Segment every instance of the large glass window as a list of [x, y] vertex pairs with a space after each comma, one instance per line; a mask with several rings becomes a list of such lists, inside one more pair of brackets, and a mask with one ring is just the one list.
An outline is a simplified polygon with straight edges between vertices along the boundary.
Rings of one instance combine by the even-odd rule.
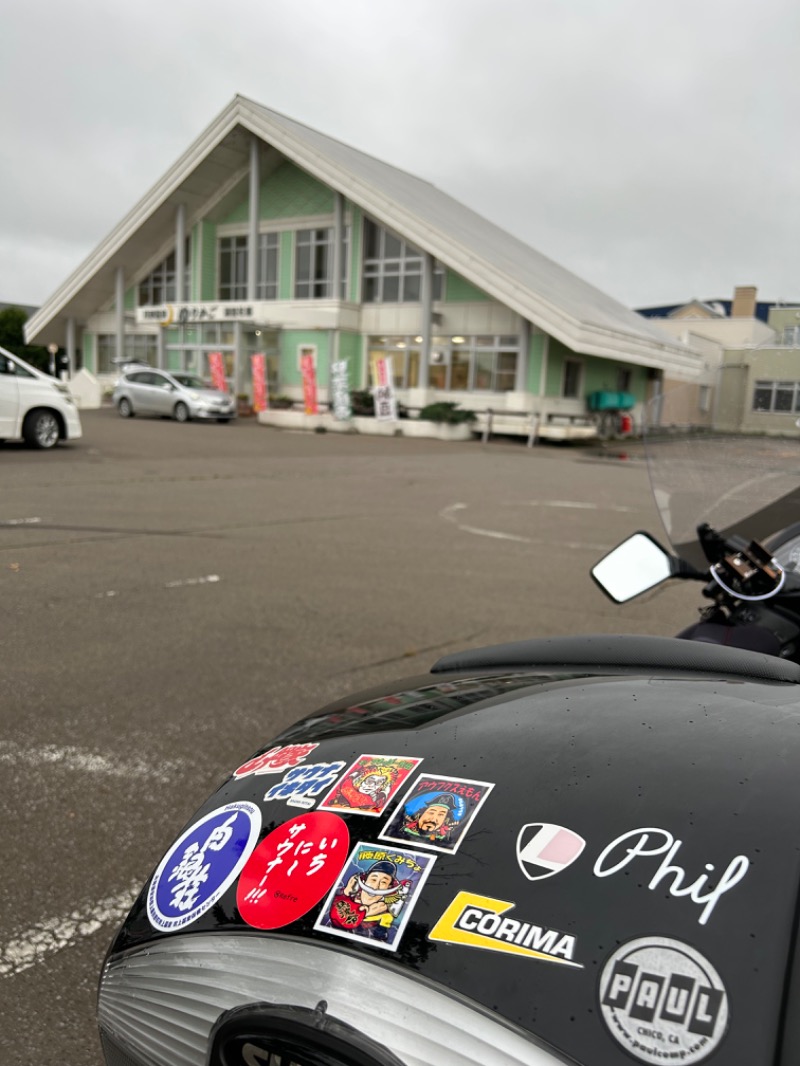
[[326, 228], [299, 230], [296, 235], [295, 288], [295, 297], [299, 299], [326, 298], [331, 296], [333, 255], [333, 228]]
[[259, 234], [258, 249], [257, 298], [267, 300], [277, 299], [278, 295], [279, 265], [279, 235], [275, 233]]
[[514, 390], [519, 353], [519, 340], [518, 336], [492, 335], [433, 337], [428, 379], [429, 386], [439, 389], [501, 392]]
[[[144, 279], [138, 285], [138, 306], [158, 305], [176, 301], [177, 296], [176, 285], [176, 258], [174, 250]], [[185, 294], [190, 293], [191, 263], [191, 241], [188, 237], [185, 244], [184, 263], [184, 284], [183, 289]]]
[[219, 299], [224, 300], [247, 300], [248, 262], [248, 236], [231, 236], [219, 238]]
[[[157, 337], [153, 335], [137, 335], [127, 334], [124, 339], [124, 348], [123, 361], [136, 362], [155, 366], [157, 361]], [[118, 370], [118, 361], [116, 361], [116, 334], [99, 334], [97, 340], [97, 365], [96, 372], [101, 373], [110, 373]]]
[[761, 380], [755, 382], [752, 409], [757, 412], [785, 413], [800, 412], [800, 382], [794, 381], [769, 381]]
[[562, 392], [562, 396], [566, 398], [579, 398], [582, 383], [583, 369], [583, 365], [581, 361], [567, 358], [564, 362]]
[[[364, 241], [363, 300], [368, 303], [420, 302], [421, 297], [423, 262], [423, 255], [421, 251], [371, 220], [366, 218]], [[443, 285], [443, 268], [435, 265], [433, 299], [440, 299]]]

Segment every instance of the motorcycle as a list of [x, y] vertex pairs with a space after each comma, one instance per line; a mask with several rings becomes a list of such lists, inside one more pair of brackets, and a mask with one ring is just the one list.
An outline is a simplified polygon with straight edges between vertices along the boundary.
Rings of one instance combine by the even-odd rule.
[[[289, 727], [236, 768], [186, 825], [158, 863], [109, 948], [100, 979], [97, 1020], [107, 1066], [550, 1066], [555, 1063], [614, 1066], [634, 1061], [788, 1066], [800, 1062], [800, 954], [797, 943], [800, 854], [795, 814], [800, 798], [799, 527], [793, 524], [795, 443], [726, 432], [723, 467], [713, 472], [714, 425], [726, 424], [719, 406], [705, 424], [682, 430], [663, 396], [648, 449], [653, 485], [675, 552], [638, 531], [593, 568], [593, 578], [619, 603], [673, 578], [703, 580], [711, 609], [681, 637], [595, 636], [524, 641], [444, 656], [426, 674], [338, 700]], [[681, 541], [689, 513], [702, 518], [699, 545]], [[762, 471], [750, 484], [742, 474], [748, 462]]]

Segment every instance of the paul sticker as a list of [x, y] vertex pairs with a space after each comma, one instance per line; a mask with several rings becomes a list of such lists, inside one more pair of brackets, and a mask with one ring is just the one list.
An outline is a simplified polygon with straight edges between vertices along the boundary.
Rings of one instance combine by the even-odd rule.
[[585, 846], [584, 839], [572, 831], [561, 826], [548, 823], [530, 823], [522, 826], [517, 839], [517, 861], [524, 876], [532, 881], [545, 879], [559, 873], [570, 865], [580, 856]]
[[167, 932], [180, 929], [194, 921], [212, 907], [235, 880], [256, 844], [261, 827], [261, 813], [256, 806], [248, 802], [235, 802], [216, 809], [191, 826], [173, 845], [157, 868], [148, 891], [147, 910], [149, 921], [156, 929]]
[[434, 856], [401, 849], [384, 848], [361, 841], [353, 850], [338, 882], [325, 902], [314, 929], [353, 940], [367, 940], [376, 946], [392, 951], [396, 950], [416, 901], [435, 861]]
[[390, 800], [413, 770], [422, 762], [422, 758], [378, 755], [361, 755], [350, 767], [343, 778], [322, 800], [319, 805], [320, 810], [342, 811], [377, 816], [381, 814]]
[[379, 835], [382, 840], [415, 845], [446, 853], [455, 854], [469, 827], [494, 786], [485, 782], [449, 777], [422, 776], [409, 789], [397, 810]]
[[244, 921], [258, 929], [277, 929], [294, 922], [308, 912], [329, 890], [343, 866], [349, 850], [349, 831], [343, 819], [331, 813], [310, 812], [287, 821], [267, 835], [253, 852], [242, 871], [237, 888], [237, 906]]
[[601, 973], [599, 991], [601, 1013], [610, 1034], [631, 1056], [644, 1062], [669, 1061], [691, 1064], [700, 1062], [716, 1050], [726, 1032], [728, 1021], [728, 997], [720, 976], [700, 952], [681, 941], [655, 936], [636, 939], [621, 946], [608, 959]]

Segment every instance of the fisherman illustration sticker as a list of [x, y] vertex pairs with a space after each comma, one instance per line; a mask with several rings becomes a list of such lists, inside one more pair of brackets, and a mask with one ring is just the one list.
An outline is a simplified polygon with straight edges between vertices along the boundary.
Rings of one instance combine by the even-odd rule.
[[600, 978], [599, 993], [601, 1013], [610, 1034], [630, 1055], [644, 1062], [667, 1061], [692, 1064], [701, 1062], [717, 1048], [725, 1034], [728, 1022], [728, 1000], [726, 990], [718, 973], [699, 951], [682, 942], [664, 937], [654, 936], [632, 940], [616, 949], [605, 963]]
[[234, 802], [210, 812], [184, 832], [163, 858], [154, 875], [148, 891], [147, 910], [149, 921], [156, 929], [167, 932], [182, 928], [194, 921], [212, 907], [235, 880], [256, 844], [261, 827], [261, 812], [250, 802]]
[[244, 921], [253, 927], [266, 930], [280, 928], [302, 917], [328, 892], [344, 865], [350, 846], [349, 831], [343, 819], [334, 814], [313, 811], [293, 818], [268, 834], [255, 849], [242, 870], [237, 888], [237, 906]]
[[421, 758], [379, 755], [361, 755], [349, 768], [342, 779], [320, 802], [318, 810], [345, 811], [373, 816], [381, 815], [390, 800], [413, 770], [422, 762]]
[[517, 838], [517, 860], [523, 874], [531, 881], [540, 880], [550, 877], [564, 870], [580, 856], [585, 846], [585, 840], [573, 831], [558, 825], [547, 823], [529, 823], [522, 827]]
[[345, 867], [328, 897], [314, 926], [315, 930], [358, 941], [367, 941], [378, 947], [392, 951], [396, 950], [412, 911], [435, 860], [432, 855], [360, 842], [353, 850]]
[[452, 777], [448, 778], [422, 775], [410, 788], [392, 817], [380, 834], [380, 839], [423, 847], [440, 852], [455, 853], [472, 822], [494, 786], [489, 783]]

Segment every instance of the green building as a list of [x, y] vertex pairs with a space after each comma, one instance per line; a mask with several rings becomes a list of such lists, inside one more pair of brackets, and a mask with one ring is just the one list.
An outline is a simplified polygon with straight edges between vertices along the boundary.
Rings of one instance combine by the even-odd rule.
[[314, 356], [319, 400], [327, 403], [332, 361], [346, 361], [351, 388], [368, 387], [370, 359], [390, 354], [399, 401], [414, 409], [439, 399], [454, 400], [477, 411], [494, 410], [497, 429], [525, 432], [533, 414], [543, 427], [587, 415], [587, 396], [597, 391], [630, 393], [639, 405], [667, 379], [693, 378], [700, 368], [700, 354], [428, 183], [238, 95], [32, 317], [26, 327], [27, 342], [65, 347], [72, 369], [85, 368], [108, 392], [124, 359], [209, 375], [209, 353], [222, 352], [229, 390], [251, 394], [251, 354], [265, 354], [270, 395], [302, 396], [300, 353]]

